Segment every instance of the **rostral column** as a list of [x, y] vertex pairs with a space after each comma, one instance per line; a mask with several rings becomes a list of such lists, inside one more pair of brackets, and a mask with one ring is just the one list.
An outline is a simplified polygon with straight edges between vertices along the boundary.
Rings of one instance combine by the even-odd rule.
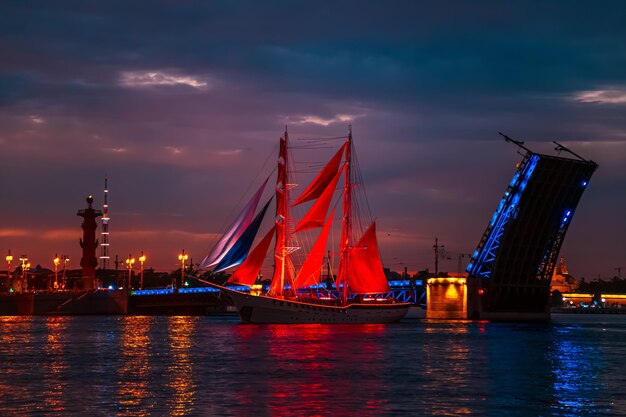
[[82, 280], [78, 283], [78, 289], [94, 289], [98, 287], [96, 280], [95, 270], [98, 263], [96, 256], [96, 249], [98, 245], [98, 241], [95, 237], [97, 225], [96, 218], [102, 215], [101, 211], [92, 209], [92, 204], [94, 200], [92, 196], [88, 196], [86, 200], [88, 204], [88, 208], [77, 212], [77, 216], [83, 217], [82, 230], [83, 228], [83, 238], [79, 240], [83, 251], [80, 264], [82, 268]]

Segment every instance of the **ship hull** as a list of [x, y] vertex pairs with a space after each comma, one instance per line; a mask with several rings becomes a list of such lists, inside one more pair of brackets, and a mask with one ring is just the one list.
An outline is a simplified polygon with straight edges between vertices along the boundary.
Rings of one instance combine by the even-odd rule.
[[405, 303], [366, 304], [356, 303], [345, 306], [336, 306], [281, 299], [271, 297], [251, 295], [223, 287], [220, 287], [232, 300], [243, 323], [293, 324], [298, 323], [327, 323], [332, 324], [377, 323], [391, 323], [400, 321], [407, 313], [411, 304]]

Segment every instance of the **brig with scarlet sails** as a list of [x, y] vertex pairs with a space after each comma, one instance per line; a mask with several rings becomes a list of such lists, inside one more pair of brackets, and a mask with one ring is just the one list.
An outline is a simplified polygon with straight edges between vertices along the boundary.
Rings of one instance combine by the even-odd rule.
[[[258, 323], [383, 323], [399, 321], [407, 314], [410, 305], [394, 299], [383, 271], [376, 236], [375, 224], [370, 213], [354, 149], [351, 130], [337, 151], [300, 195], [292, 202], [291, 192], [295, 187], [292, 177], [295, 171], [291, 160], [292, 150], [287, 129], [280, 139], [275, 193], [255, 215], [269, 177], [264, 182], [199, 267], [219, 272], [235, 266], [239, 267], [230, 277], [224, 286], [206, 283], [219, 288], [231, 298], [243, 322]], [[269, 250], [274, 239], [272, 280], [267, 291], [257, 295], [237, 290], [237, 286], [252, 286], [258, 277]], [[273, 198], [276, 206], [274, 224], [253, 249], [253, 243]], [[328, 270], [331, 271], [331, 257], [338, 260], [337, 274], [329, 273], [327, 278], [334, 282], [322, 283], [322, 271], [326, 250], [335, 241], [339, 241], [328, 253]], [[292, 217], [292, 208], [306, 204], [311, 205], [297, 223]], [[308, 251], [303, 248], [308, 239], [303, 235], [321, 229]], [[333, 233], [335, 223], [339, 223], [340, 230]], [[335, 217], [340, 205], [341, 219]]]

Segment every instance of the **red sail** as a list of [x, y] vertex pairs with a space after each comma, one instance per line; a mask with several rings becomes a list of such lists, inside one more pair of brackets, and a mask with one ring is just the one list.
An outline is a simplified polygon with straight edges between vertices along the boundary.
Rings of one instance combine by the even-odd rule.
[[339, 170], [323, 192], [303, 217], [295, 228], [295, 233], [317, 227], [321, 227], [324, 225], [324, 221], [340, 176], [340, 172]]
[[352, 292], [359, 293], [384, 293], [391, 292], [388, 283], [383, 271], [378, 249], [374, 221], [358, 242], [356, 246], [350, 249], [349, 264], [347, 269], [349, 286]]
[[346, 144], [344, 144], [331, 159], [319, 174], [315, 178], [293, 204], [295, 206], [305, 202], [313, 200], [319, 197], [324, 191], [335, 176], [339, 168]]
[[246, 259], [229, 279], [228, 282], [250, 286], [254, 284], [257, 278], [265, 258], [274, 233], [274, 228], [272, 228], [251, 252]]
[[335, 209], [333, 209], [327, 221], [295, 279], [295, 284], [297, 288], [307, 287], [319, 282], [319, 278], [329, 233], [335, 213]]

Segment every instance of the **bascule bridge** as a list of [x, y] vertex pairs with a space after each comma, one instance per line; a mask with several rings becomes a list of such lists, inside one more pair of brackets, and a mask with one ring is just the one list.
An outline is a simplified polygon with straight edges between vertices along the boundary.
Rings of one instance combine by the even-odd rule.
[[555, 142], [557, 151], [567, 153], [568, 157], [554, 156], [535, 153], [519, 142], [501, 134], [505, 140], [518, 146], [523, 157], [490, 220], [467, 267], [468, 278], [441, 278], [429, 280], [428, 316], [434, 318], [459, 318], [501, 320], [549, 320], [550, 284], [564, 238], [573, 218], [577, 206], [598, 164], [585, 159], [559, 143]]
[[518, 146], [524, 155], [481, 239], [468, 265], [467, 296], [467, 317], [479, 319], [549, 320], [550, 283], [560, 250], [578, 204], [594, 172], [598, 166], [595, 162], [583, 158], [555, 141], [557, 151], [567, 153], [570, 157], [552, 156], [535, 153], [525, 147], [523, 142], [516, 141], [502, 134], [506, 141]]

